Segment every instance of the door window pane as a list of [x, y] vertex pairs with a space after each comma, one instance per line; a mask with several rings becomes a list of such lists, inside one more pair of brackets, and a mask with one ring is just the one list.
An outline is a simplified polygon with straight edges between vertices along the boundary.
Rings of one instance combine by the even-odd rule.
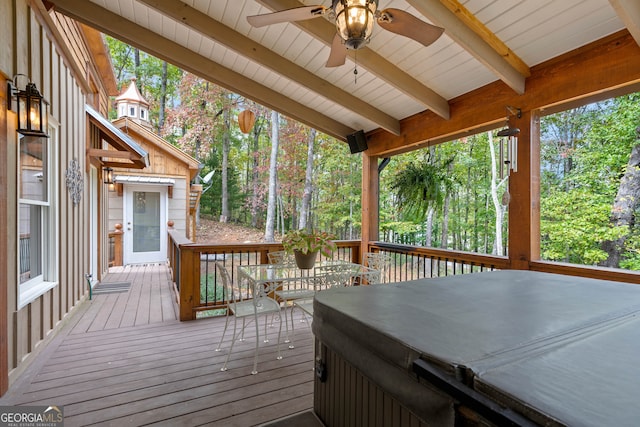
[[153, 252], [160, 251], [161, 244], [160, 239], [160, 192], [155, 192], [133, 191], [133, 252]]

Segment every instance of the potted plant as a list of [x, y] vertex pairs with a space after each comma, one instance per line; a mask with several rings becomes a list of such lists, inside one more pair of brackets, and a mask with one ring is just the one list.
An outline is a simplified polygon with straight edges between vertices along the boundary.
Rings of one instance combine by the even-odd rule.
[[294, 254], [299, 268], [312, 268], [314, 264], [318, 252], [327, 257], [331, 256], [331, 254], [337, 247], [333, 240], [333, 236], [326, 232], [319, 232], [303, 230], [295, 230], [287, 233], [283, 236], [282, 243], [284, 250]]

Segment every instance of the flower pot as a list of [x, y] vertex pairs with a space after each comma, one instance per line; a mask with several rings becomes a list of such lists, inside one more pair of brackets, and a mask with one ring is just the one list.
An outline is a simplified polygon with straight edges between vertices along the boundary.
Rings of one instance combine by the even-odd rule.
[[317, 252], [313, 252], [303, 253], [299, 251], [294, 251], [294, 254], [297, 266], [301, 269], [310, 269], [314, 267], [317, 256]]

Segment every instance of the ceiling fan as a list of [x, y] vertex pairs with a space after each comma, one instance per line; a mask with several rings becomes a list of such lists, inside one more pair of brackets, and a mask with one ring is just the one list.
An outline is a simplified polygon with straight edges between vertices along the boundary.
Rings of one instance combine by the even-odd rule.
[[345, 64], [347, 49], [357, 50], [365, 46], [369, 41], [373, 30], [374, 20], [384, 29], [412, 39], [426, 46], [430, 45], [440, 37], [444, 29], [425, 22], [411, 14], [400, 9], [390, 8], [378, 11], [378, 0], [332, 0], [332, 6], [328, 8], [321, 5], [300, 7], [259, 15], [248, 16], [247, 20], [254, 28], [279, 23], [305, 20], [327, 15], [329, 19], [335, 21], [337, 31], [332, 43], [330, 55], [326, 67], [335, 67]]

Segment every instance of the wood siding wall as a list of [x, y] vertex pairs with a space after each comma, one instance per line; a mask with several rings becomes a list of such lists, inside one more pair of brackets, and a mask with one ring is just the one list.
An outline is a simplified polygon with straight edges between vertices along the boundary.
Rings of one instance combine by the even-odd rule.
[[[0, 306], [2, 345], [0, 360], [0, 395], [5, 392], [7, 387], [25, 368], [42, 342], [52, 337], [56, 329], [73, 308], [84, 298], [87, 292], [84, 274], [89, 271], [89, 265], [90, 243], [89, 193], [90, 189], [89, 166], [86, 159], [86, 132], [85, 105], [88, 97], [96, 100], [98, 105], [106, 106], [108, 97], [100, 86], [101, 78], [95, 74], [95, 68], [90, 66], [92, 59], [78, 26], [67, 18], [47, 13], [38, 0], [2, 0], [0, 4], [0, 76], [0, 84], [4, 85], [0, 98], [5, 98], [7, 81], [17, 74], [27, 74], [50, 103], [50, 122], [56, 129], [57, 138], [52, 138], [53, 159], [57, 158], [52, 203], [58, 210], [58, 246], [57, 285], [23, 307], [18, 307], [17, 238], [18, 233], [17, 170], [17, 140], [15, 113], [6, 111], [6, 99], [2, 100], [0, 108], [0, 159], [6, 178], [0, 177], [1, 208], [0, 219], [4, 228], [0, 234], [0, 240], [6, 243], [6, 256], [0, 257], [3, 273], [0, 284]], [[84, 187], [80, 204], [74, 205], [66, 188], [65, 173], [72, 158], [77, 160], [83, 173]]]

